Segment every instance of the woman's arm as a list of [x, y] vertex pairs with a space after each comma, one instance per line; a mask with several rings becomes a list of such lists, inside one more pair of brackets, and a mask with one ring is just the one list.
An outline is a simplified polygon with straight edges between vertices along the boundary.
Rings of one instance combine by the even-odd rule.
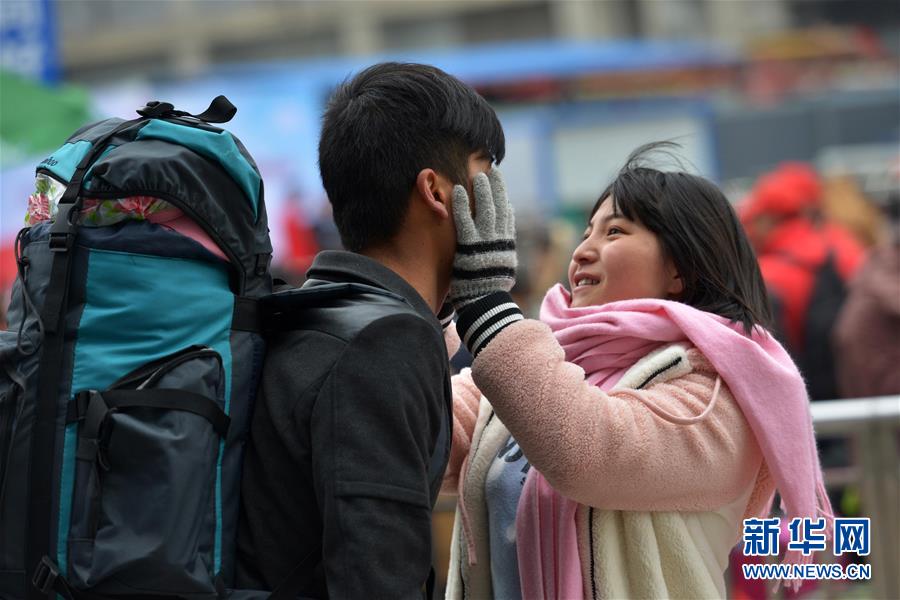
[[623, 390], [607, 394], [585, 381], [584, 370], [564, 360], [564, 353], [546, 325], [529, 319], [505, 327], [476, 358], [473, 367], [474, 381], [491, 402], [497, 414], [516, 439], [530, 461], [560, 493], [584, 504], [607, 509], [647, 511], [678, 510], [711, 510], [732, 501], [753, 483], [761, 463], [761, 454], [742, 412], [723, 383], [715, 406], [706, 418], [690, 425], [672, 424], [647, 407], [648, 402], [671, 414], [688, 417], [701, 414], [710, 402], [717, 375], [699, 352], [692, 352], [693, 373], [641, 390]]

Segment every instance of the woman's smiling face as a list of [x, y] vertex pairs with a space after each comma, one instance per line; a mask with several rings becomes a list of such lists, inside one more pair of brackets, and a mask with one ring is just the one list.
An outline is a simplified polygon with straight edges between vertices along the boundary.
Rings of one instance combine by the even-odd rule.
[[655, 234], [638, 222], [630, 220], [617, 212], [611, 197], [607, 197], [592, 217], [585, 231], [584, 238], [573, 253], [568, 272], [569, 285], [572, 291], [571, 307], [582, 307], [600, 305], [615, 301], [642, 298], [653, 298], [666, 299], [675, 297], [682, 292], [682, 283], [671, 260], [665, 257], [659, 240]]

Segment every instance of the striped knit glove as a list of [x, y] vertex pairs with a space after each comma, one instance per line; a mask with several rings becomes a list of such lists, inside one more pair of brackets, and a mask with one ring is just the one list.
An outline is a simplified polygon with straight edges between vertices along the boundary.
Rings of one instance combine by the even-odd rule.
[[506, 325], [523, 318], [520, 310], [509, 294], [515, 282], [516, 257], [514, 213], [507, 197], [502, 176], [497, 168], [493, 168], [488, 174], [476, 174], [473, 184], [475, 199], [475, 219], [471, 215], [468, 195], [462, 185], [455, 186], [452, 205], [457, 234], [457, 246], [448, 300], [454, 305], [458, 314], [457, 329], [463, 341], [474, 357]]

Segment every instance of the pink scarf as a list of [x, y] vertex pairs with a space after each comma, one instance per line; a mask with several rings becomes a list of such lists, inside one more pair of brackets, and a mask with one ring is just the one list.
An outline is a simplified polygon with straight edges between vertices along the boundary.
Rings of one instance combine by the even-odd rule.
[[[731, 390], [754, 434], [782, 499], [787, 518], [824, 516], [831, 519], [831, 506], [825, 493], [803, 378], [787, 353], [769, 334], [756, 330], [751, 338], [744, 333], [742, 325], [731, 323], [725, 318], [673, 301], [650, 299], [630, 300], [583, 308], [570, 308], [570, 293], [560, 284], [548, 290], [541, 308], [541, 320], [548, 324], [565, 352], [566, 360], [584, 368], [588, 382], [608, 391], [636, 361], [662, 345], [686, 341], [699, 348]], [[525, 598], [583, 598], [575, 519], [577, 503], [558, 494], [535, 468], [530, 469], [517, 510], [517, 546], [522, 593]], [[789, 551], [784, 562], [809, 562], [811, 558]]]

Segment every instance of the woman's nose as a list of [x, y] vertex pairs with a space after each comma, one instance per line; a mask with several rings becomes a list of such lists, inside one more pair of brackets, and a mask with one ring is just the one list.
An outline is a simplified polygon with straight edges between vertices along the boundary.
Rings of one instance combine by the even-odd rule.
[[586, 240], [577, 246], [573, 254], [573, 259], [576, 263], [580, 264], [592, 262], [597, 258], [596, 250], [592, 247], [588, 240]]

